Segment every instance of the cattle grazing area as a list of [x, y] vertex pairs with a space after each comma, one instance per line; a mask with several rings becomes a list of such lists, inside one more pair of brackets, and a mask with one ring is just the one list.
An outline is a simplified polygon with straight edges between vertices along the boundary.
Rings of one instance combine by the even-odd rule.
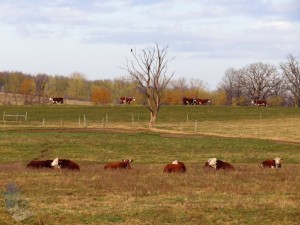
[[[155, 129], [148, 129], [141, 123], [146, 123], [148, 112], [142, 108], [133, 106], [107, 107], [67, 107], [63, 105], [56, 107], [52, 105], [45, 107], [6, 108], [2, 110], [11, 113], [27, 111], [29, 121], [41, 115], [55, 123], [55, 117], [65, 119], [65, 126], [12, 126], [0, 127], [0, 185], [3, 191], [8, 183], [15, 183], [33, 215], [21, 224], [105, 224], [246, 224], [298, 224], [300, 220], [300, 150], [298, 109], [258, 107], [236, 108], [220, 108], [187, 106], [162, 108], [161, 116]], [[58, 169], [27, 167], [28, 164], [37, 165], [43, 164], [51, 165], [56, 158], [69, 160], [79, 166], [80, 170]], [[7, 212], [3, 202], [0, 206], [0, 224], [16, 224]], [[90, 119], [86, 127], [77, 127], [72, 125], [72, 120], [83, 113]], [[209, 161], [212, 166], [218, 167], [220, 161], [231, 164], [235, 170], [207, 168], [203, 166]], [[109, 113], [109, 121], [107, 127], [99, 127], [95, 125], [98, 118]], [[131, 169], [105, 169], [106, 165], [126, 163], [130, 162]], [[185, 172], [163, 172], [167, 165], [178, 166], [184, 164]], [[123, 118], [139, 113], [141, 124], [132, 124]], [[199, 126], [197, 132], [187, 125], [192, 125], [197, 117]], [[267, 166], [273, 160], [276, 168], [266, 167], [262, 168], [262, 164]], [[188, 113], [190, 122], [185, 120]]]

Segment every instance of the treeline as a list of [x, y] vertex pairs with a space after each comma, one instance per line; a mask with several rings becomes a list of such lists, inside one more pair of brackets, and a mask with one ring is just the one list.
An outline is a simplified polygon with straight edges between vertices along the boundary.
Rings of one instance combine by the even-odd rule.
[[[188, 80], [184, 78], [176, 79], [172, 79], [168, 86], [164, 91], [162, 99], [162, 104], [169, 105], [181, 105], [183, 97], [198, 98], [209, 98], [212, 105], [220, 106], [225, 105], [250, 105], [252, 100], [257, 99], [263, 99], [268, 101], [268, 105], [277, 106], [300, 106], [300, 84], [299, 59], [289, 54], [286, 62], [280, 64], [278, 67], [260, 62], [248, 65], [239, 69], [231, 68], [226, 71], [222, 80], [219, 84], [216, 90], [212, 91], [208, 89], [203, 81], [199, 79], [192, 79]], [[87, 80], [84, 74], [75, 72], [69, 76], [41, 74], [33, 75], [20, 72], [0, 72], [0, 93], [9, 94], [16, 97], [12, 100], [1, 99], [0, 104], [17, 104], [17, 96], [22, 96], [23, 104], [49, 104], [49, 97], [62, 97], [67, 100], [90, 101], [96, 104], [119, 104], [119, 100], [121, 96], [134, 96], [136, 100], [134, 104], [144, 104], [145, 98], [132, 79], [125, 76], [120, 78], [91, 81]]]
[[[119, 104], [119, 100], [121, 96], [134, 96], [136, 100], [134, 104], [144, 104], [145, 99], [143, 95], [136, 87], [136, 85], [133, 80], [126, 76], [109, 80], [110, 79], [90, 81], [86, 79], [85, 75], [77, 72], [72, 73], [70, 76], [65, 76], [57, 75], [53, 76], [45, 74], [41, 74], [33, 75], [20, 72], [0, 72], [0, 93], [6, 93], [15, 96], [12, 101], [2, 100], [1, 104], [17, 104], [17, 96], [22, 95], [23, 100], [23, 104], [45, 104], [50, 103], [49, 98], [52, 97], [62, 97], [67, 100], [90, 101], [96, 104]], [[212, 96], [212, 92], [208, 91], [203, 82], [197, 79], [192, 79], [188, 81], [184, 78], [176, 80], [172, 80], [169, 87], [165, 90], [162, 104], [170, 104], [174, 105], [178, 104], [182, 104], [182, 96], [204, 97], [207, 98]]]

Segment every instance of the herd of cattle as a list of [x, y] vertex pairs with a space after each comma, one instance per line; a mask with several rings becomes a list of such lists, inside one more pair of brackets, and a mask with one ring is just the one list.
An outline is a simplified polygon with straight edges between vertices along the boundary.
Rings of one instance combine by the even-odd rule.
[[[79, 171], [80, 167], [77, 163], [71, 160], [67, 159], [62, 159], [56, 158], [53, 160], [34, 160], [27, 164], [27, 168], [56, 168], [60, 170], [62, 169], [75, 170]], [[227, 162], [220, 160], [216, 158], [212, 158], [205, 162], [203, 167], [205, 168], [217, 170], [235, 170], [234, 166]], [[183, 173], [187, 171], [185, 164], [176, 160], [169, 164], [164, 167], [163, 172], [168, 173]], [[103, 169], [132, 169], [131, 165], [132, 159], [124, 159], [119, 162], [110, 162], [105, 165]], [[259, 165], [263, 168], [281, 168], [282, 158], [277, 157], [274, 159], [269, 159], [264, 161]]]
[[[183, 97], [182, 100], [183, 105], [206, 105], [210, 103], [211, 103], [210, 99], [206, 99], [192, 98]], [[135, 101], [135, 97], [125, 97], [121, 96], [119, 100], [119, 104], [130, 104]], [[267, 106], [267, 101], [265, 100], [252, 100], [251, 104], [257, 106]], [[52, 98], [51, 96], [49, 100], [54, 104], [61, 103], [62, 105], [64, 101], [62, 97]]]

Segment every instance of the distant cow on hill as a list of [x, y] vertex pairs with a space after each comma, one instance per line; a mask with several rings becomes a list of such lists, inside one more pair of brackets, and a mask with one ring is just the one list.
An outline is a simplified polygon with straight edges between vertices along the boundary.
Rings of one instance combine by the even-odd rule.
[[219, 169], [226, 170], [233, 170], [235, 169], [234, 166], [227, 162], [221, 161], [223, 160], [219, 160], [216, 158], [212, 158], [210, 159], [205, 163], [204, 168], [214, 168], [216, 170], [221, 170]]
[[134, 160], [130, 159], [124, 159], [120, 162], [113, 162], [107, 163], [104, 167], [104, 169], [131, 169], [131, 162]]
[[269, 159], [262, 162], [261, 165], [262, 168], [273, 168], [271, 169], [276, 168], [281, 168], [281, 163], [283, 159], [278, 157], [274, 158], [276, 159]]
[[135, 97], [120, 97], [120, 102], [118, 103], [123, 104], [132, 104], [130, 103], [135, 101]]
[[182, 100], [183, 105], [195, 105], [196, 103], [196, 99], [194, 98], [190, 98], [184, 97]]
[[34, 160], [32, 161], [27, 164], [27, 168], [54, 168], [51, 165], [51, 164], [53, 160]]
[[163, 172], [168, 173], [182, 173], [186, 172], [186, 168], [185, 164], [176, 160], [171, 163], [173, 164], [167, 164], [164, 168]]
[[256, 106], [267, 106], [267, 101], [265, 100], [252, 100], [251, 104], [254, 104]]
[[55, 167], [56, 168], [63, 169], [76, 170], [80, 170], [80, 166], [76, 163], [73, 161], [67, 159], [63, 159], [55, 158], [51, 164], [51, 166]]
[[50, 99], [48, 100], [52, 101], [53, 104], [55, 104], [59, 103], [63, 104], [64, 100], [63, 102], [63, 98], [59, 97], [55, 98], [50, 97]]
[[196, 99], [196, 105], [205, 105], [209, 103], [210, 103], [210, 99]]

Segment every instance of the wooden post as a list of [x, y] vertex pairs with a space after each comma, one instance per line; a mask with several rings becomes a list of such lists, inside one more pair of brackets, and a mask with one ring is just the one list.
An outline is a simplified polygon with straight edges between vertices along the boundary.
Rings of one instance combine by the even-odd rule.
[[186, 121], [188, 124], [189, 119], [189, 115], [187, 113], [187, 117]]
[[80, 116], [79, 117], [79, 128], [81, 124]]
[[25, 116], [25, 121], [27, 121], [27, 110]]
[[106, 127], [108, 123], [108, 114], [106, 114]]
[[83, 124], [84, 122], [84, 127], [86, 127], [86, 119], [85, 114], [83, 120], [84, 120]]
[[132, 113], [132, 127], [134, 124], [134, 115]]
[[45, 124], [45, 119], [43, 118], [42, 125], [44, 128]]
[[197, 125], [197, 119], [195, 122], [195, 134], [197, 131], [197, 127], [198, 123]]

